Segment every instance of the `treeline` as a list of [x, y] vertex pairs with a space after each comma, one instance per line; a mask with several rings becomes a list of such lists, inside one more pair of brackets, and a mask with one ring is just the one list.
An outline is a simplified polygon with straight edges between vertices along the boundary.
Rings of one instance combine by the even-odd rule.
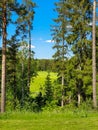
[[37, 65], [37, 70], [40, 71], [45, 71], [56, 72], [55, 63], [56, 62], [52, 59], [35, 59], [35, 61]]

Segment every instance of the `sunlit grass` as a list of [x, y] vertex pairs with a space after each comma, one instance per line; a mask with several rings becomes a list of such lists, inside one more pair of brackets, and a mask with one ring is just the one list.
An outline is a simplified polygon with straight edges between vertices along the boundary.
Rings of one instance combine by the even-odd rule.
[[56, 112], [58, 111], [50, 112], [35, 113], [27, 112], [16, 112], [6, 113], [2, 115], [0, 115], [0, 130], [97, 130], [98, 128], [98, 113], [96, 112], [87, 112], [87, 113], [86, 117], [82, 111], [80, 111], [80, 114], [78, 110], [78, 115], [76, 112], [70, 111], [66, 110], [68, 111]]
[[[36, 94], [37, 93], [41, 90], [39, 89], [43, 89], [44, 87], [45, 82], [48, 72], [44, 71], [39, 71], [37, 76], [33, 78], [32, 82], [31, 80], [30, 89], [31, 93], [33, 93], [32, 95], [34, 96], [34, 92]], [[57, 74], [53, 72], [50, 72], [50, 77], [52, 82], [57, 78]]]

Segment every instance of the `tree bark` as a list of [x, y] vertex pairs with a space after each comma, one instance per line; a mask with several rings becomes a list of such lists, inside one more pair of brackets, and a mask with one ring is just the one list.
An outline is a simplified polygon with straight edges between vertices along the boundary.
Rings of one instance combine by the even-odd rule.
[[62, 94], [61, 103], [61, 107], [65, 106], [64, 105], [64, 74], [62, 72], [62, 89], [61, 87]]
[[24, 104], [24, 64], [22, 59], [22, 98], [21, 105], [23, 108]]
[[28, 91], [29, 93], [30, 81], [30, 77], [31, 73], [30, 75], [31, 63], [31, 34], [30, 25], [30, 21], [28, 21], [29, 33], [29, 51], [28, 64]]
[[80, 91], [78, 91], [78, 106], [80, 106], [81, 96]]
[[6, 0], [3, 1], [2, 14], [2, 19], [3, 23], [2, 32], [3, 37], [2, 40], [2, 74], [1, 77], [2, 75], [1, 80], [1, 113], [5, 112], [5, 108], [6, 96], [6, 21], [7, 23], [6, 18]]
[[93, 28], [92, 33], [93, 38], [92, 41], [92, 65], [93, 77], [92, 81], [93, 89], [93, 107], [96, 108], [97, 106], [96, 93], [96, 0], [94, 0], [93, 5], [93, 26], [92, 30]]
[[13, 79], [14, 77], [13, 84], [14, 89], [13, 87], [14, 91], [14, 98], [13, 105], [15, 111], [16, 108], [16, 102], [17, 98], [16, 94], [17, 96], [16, 88], [17, 90], [16, 85], [17, 87], [16, 82], [16, 61], [15, 63], [16, 59], [16, 55], [15, 53], [15, 57], [13, 65], [14, 70], [13, 74], [14, 72], [14, 76]]
[[[64, 42], [65, 44], [64, 40], [65, 42], [64, 33], [64, 28], [62, 24], [63, 35], [62, 48], [62, 71], [63, 69], [62, 76], [62, 96], [61, 105], [63, 108], [64, 104], [64, 83], [65, 85], [64, 80], [64, 58], [65, 60], [64, 55], [65, 54], [64, 47]], [[64, 1], [63, 0], [63, 2], [64, 2]], [[64, 20], [64, 19], [63, 18], [63, 20]]]

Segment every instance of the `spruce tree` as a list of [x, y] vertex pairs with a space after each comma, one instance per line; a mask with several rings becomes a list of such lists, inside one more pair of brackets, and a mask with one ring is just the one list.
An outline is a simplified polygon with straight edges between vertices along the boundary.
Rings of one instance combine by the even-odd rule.
[[46, 104], [49, 105], [53, 99], [53, 87], [51, 82], [50, 73], [48, 71], [48, 74], [46, 78], [44, 92], [45, 90], [45, 98], [44, 96]]
[[[75, 68], [77, 70], [75, 70], [77, 74], [76, 75], [75, 81], [77, 90], [76, 90], [78, 101], [78, 106], [80, 103], [81, 97], [83, 98], [87, 86], [85, 86], [84, 80], [87, 76], [89, 77], [88, 71], [84, 72], [87, 61], [90, 61], [91, 58], [91, 29], [90, 24], [92, 20], [92, 11], [91, 4], [89, 0], [84, 1], [84, 0], [79, 1], [77, 0], [65, 0], [58, 2], [57, 7], [58, 17], [59, 18], [54, 20], [57, 24], [53, 28], [53, 39], [56, 43], [53, 48], [55, 49], [56, 48], [57, 50], [55, 54], [54, 55], [56, 61], [60, 61], [62, 59], [61, 55], [63, 51], [61, 53], [62, 47], [60, 46], [61, 40], [61, 36], [65, 41], [65, 52], [63, 53], [69, 52], [66, 50], [69, 50], [71, 48], [72, 53], [75, 57], [76, 61]], [[60, 71], [60, 67], [62, 68], [61, 62], [57, 62], [57, 66]], [[63, 71], [66, 75], [66, 66], [65, 68], [63, 67], [64, 69]], [[61, 35], [60, 29], [61, 30], [62, 28], [62, 31], [64, 35]], [[63, 23], [63, 25], [61, 28], [60, 24]], [[65, 20], [65, 24], [64, 22], [63, 20]], [[91, 64], [88, 65], [91, 66]], [[61, 18], [63, 17], [64, 19]], [[82, 78], [85, 77], [84, 79]], [[65, 28], [65, 32], [64, 30]]]
[[52, 27], [52, 33], [53, 31], [52, 37], [53, 35], [53, 39], [55, 42], [55, 46], [54, 44], [53, 49], [56, 49], [56, 53], [53, 55], [53, 59], [54, 58], [56, 62], [56, 66], [58, 70], [59, 74], [59, 75], [61, 78], [61, 89], [62, 93], [61, 104], [62, 108], [64, 105], [64, 88], [65, 82], [64, 84], [65, 70], [65, 63], [67, 51], [68, 46], [67, 45], [66, 39], [67, 31], [67, 23], [68, 25], [67, 15], [65, 11], [66, 9], [66, 5], [65, 7], [66, 2], [65, 0], [61, 0], [57, 3], [55, 3], [56, 7], [55, 11], [56, 10], [58, 14], [58, 15], [57, 19], [54, 19], [54, 21], [56, 25]]
[[[69, 18], [70, 20], [71, 32], [67, 38], [68, 43], [71, 44], [72, 48], [72, 51], [75, 56], [76, 56], [77, 62], [76, 60], [77, 64], [77, 73], [78, 73], [77, 77], [76, 81], [77, 79], [77, 89], [78, 105], [79, 105], [81, 101], [80, 100], [82, 95], [83, 83], [83, 77], [82, 79], [83, 75], [84, 67], [86, 65], [86, 61], [90, 59], [91, 57], [91, 39], [90, 41], [91, 36], [91, 27], [88, 25], [91, 23], [92, 17], [91, 9], [91, 5], [89, 0], [84, 1], [84, 0], [79, 1], [74, 0], [70, 0], [67, 6], [69, 7]], [[90, 38], [88, 38], [89, 36]]]
[[10, 92], [13, 96], [12, 95], [13, 99], [12, 98], [13, 102], [13, 108], [15, 111], [17, 104], [17, 102], [16, 104], [18, 97], [17, 99], [17, 95], [18, 91], [17, 92], [18, 88], [18, 84], [17, 81], [18, 83], [17, 76], [17, 68], [18, 60], [17, 56], [18, 50], [19, 45], [17, 40], [15, 36], [11, 36], [13, 37], [9, 40], [8, 39], [7, 46], [7, 92], [9, 88]]

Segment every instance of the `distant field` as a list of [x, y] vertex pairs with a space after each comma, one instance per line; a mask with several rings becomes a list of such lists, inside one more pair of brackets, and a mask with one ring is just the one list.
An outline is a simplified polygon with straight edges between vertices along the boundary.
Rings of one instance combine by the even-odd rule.
[[[44, 86], [44, 85], [48, 72], [44, 71], [39, 71], [38, 74], [33, 80], [30, 85], [30, 91], [34, 94], [35, 92], [35, 94], [39, 92], [41, 87], [42, 89]], [[57, 78], [57, 74], [52, 72], [50, 72], [50, 77], [52, 82]]]
[[67, 112], [57, 113], [59, 112], [51, 113], [37, 113], [25, 112], [7, 113], [3, 115], [0, 115], [0, 130], [98, 130], [98, 113], [93, 113], [87, 114], [87, 116], [84, 115], [84, 113], [77, 114], [70, 112], [70, 113], [66, 111]]

